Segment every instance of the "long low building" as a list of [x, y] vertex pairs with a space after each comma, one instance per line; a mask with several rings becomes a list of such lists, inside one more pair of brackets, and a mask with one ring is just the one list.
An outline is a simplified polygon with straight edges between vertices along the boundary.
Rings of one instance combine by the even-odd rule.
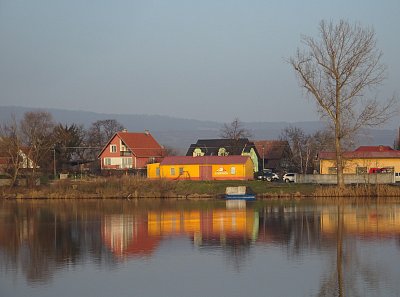
[[[353, 151], [343, 152], [342, 156], [343, 158], [343, 172], [346, 174], [360, 174], [358, 175], [374, 173], [400, 173], [400, 150], [395, 150], [388, 146], [361, 146]], [[318, 157], [320, 164], [320, 174], [336, 174], [336, 156], [335, 152], [320, 152]]]
[[168, 156], [170, 157], [165, 157], [161, 163], [147, 164], [147, 174], [148, 178], [153, 179], [163, 178], [168, 179], [201, 180], [250, 180], [254, 178], [253, 163], [249, 156], [199, 156], [195, 157], [191, 156]]

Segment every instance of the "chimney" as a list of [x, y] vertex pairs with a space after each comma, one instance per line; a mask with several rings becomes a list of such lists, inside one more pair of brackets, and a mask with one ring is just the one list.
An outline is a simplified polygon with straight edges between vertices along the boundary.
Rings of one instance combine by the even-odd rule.
[[149, 129], [148, 131], [146, 128], [145, 133], [146, 135], [150, 135]]
[[127, 129], [123, 129], [122, 132], [125, 133], [127, 132]]

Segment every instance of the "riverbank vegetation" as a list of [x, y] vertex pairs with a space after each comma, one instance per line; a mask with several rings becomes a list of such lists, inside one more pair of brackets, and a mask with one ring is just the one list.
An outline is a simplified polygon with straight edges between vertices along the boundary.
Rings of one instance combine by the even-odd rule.
[[133, 176], [124, 176], [120, 177], [98, 177], [94, 178], [57, 180], [44, 185], [33, 187], [0, 187], [0, 197], [8, 199], [56, 199], [121, 198], [125, 199], [144, 198], [168, 198], [191, 199], [211, 199], [222, 198], [227, 186], [246, 186], [256, 194], [258, 199], [297, 199], [308, 198], [367, 197], [371, 198], [378, 197], [400, 197], [400, 187], [393, 185], [373, 185], [367, 184], [350, 186], [340, 189], [335, 186], [324, 186], [312, 184], [306, 184], [256, 181], [198, 181], [178, 180], [174, 181], [166, 180], [149, 180], [143, 177]]

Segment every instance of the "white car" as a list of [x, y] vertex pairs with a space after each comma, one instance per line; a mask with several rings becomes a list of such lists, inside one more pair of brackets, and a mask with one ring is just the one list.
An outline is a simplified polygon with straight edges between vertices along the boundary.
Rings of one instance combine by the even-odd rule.
[[287, 173], [283, 175], [282, 180], [287, 183], [291, 182], [295, 182], [295, 173]]

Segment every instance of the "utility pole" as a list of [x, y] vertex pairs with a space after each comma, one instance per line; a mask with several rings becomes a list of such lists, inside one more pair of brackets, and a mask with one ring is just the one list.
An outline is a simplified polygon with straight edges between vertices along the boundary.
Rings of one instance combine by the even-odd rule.
[[262, 159], [263, 163], [263, 173], [265, 168], [264, 155], [264, 144], [262, 147], [262, 153], [263, 157], [262, 155], [263, 161]]
[[54, 147], [53, 150], [53, 163], [54, 175], [54, 179], [56, 179], [56, 152]]

